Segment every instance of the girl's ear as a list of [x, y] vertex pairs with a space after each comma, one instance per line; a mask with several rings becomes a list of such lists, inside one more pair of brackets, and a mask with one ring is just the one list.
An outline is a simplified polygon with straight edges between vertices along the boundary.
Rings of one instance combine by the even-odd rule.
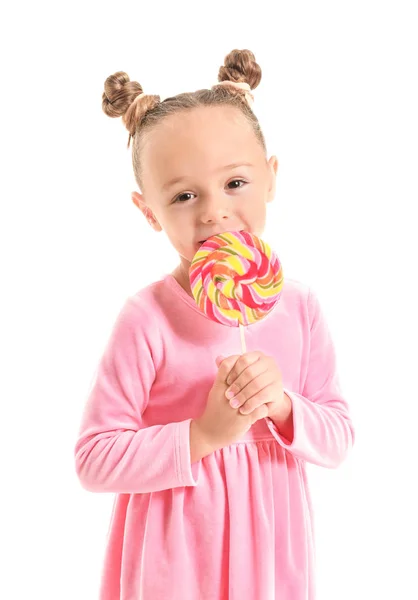
[[270, 177], [270, 181], [268, 190], [267, 203], [273, 200], [275, 195], [276, 187], [276, 180], [278, 168], [278, 160], [276, 156], [272, 156], [268, 162], [269, 173]]
[[144, 215], [146, 219], [151, 226], [155, 231], [161, 231], [162, 229], [155, 216], [151, 209], [147, 205], [144, 200], [142, 195], [135, 191], [131, 193], [131, 197], [133, 202], [140, 210]]

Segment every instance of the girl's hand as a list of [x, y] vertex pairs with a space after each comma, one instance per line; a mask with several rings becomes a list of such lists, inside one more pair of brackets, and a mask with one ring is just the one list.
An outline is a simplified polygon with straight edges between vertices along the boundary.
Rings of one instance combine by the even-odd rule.
[[265, 403], [268, 409], [268, 417], [280, 421], [285, 421], [290, 414], [292, 408], [290, 400], [283, 390], [282, 375], [276, 363], [275, 359], [260, 352], [248, 352], [239, 357], [230, 371], [226, 379], [226, 384], [229, 386], [225, 393], [233, 408], [239, 408], [240, 414], [247, 415]]
[[218, 371], [207, 400], [205, 408], [201, 416], [194, 421], [191, 443], [192, 457], [196, 460], [196, 456], [201, 457], [213, 451], [228, 445], [240, 439], [250, 428], [258, 420], [268, 416], [268, 407], [262, 405], [246, 415], [232, 409], [225, 395], [227, 388], [226, 379], [239, 359], [239, 355], [232, 355], [226, 358], [219, 356], [216, 360]]

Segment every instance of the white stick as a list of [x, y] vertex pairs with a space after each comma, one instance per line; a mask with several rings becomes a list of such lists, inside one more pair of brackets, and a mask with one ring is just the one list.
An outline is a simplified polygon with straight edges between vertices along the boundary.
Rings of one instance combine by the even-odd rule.
[[242, 352], [243, 354], [246, 353], [245, 333], [245, 329], [243, 325], [240, 322], [239, 324], [241, 339]]

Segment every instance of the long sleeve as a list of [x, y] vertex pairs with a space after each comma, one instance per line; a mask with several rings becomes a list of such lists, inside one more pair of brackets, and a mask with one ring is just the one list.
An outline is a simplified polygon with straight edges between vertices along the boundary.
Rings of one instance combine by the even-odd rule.
[[197, 485], [199, 463], [190, 464], [190, 419], [166, 424], [144, 427], [142, 415], [148, 403], [149, 395], [156, 373], [151, 340], [160, 339], [156, 319], [138, 305], [138, 299], [129, 298], [119, 313], [95, 374], [95, 378], [87, 399], [75, 449], [76, 472], [84, 489], [94, 492], [135, 493], [153, 492], [176, 487]]
[[316, 465], [335, 469], [343, 462], [354, 443], [355, 435], [349, 412], [349, 407], [341, 392], [337, 368], [335, 350], [328, 325], [316, 296], [310, 289], [308, 299], [308, 309], [310, 324], [309, 358], [304, 386], [301, 394], [285, 389], [292, 402], [294, 435], [291, 443], [279, 434], [277, 427], [271, 419], [267, 418], [267, 424], [278, 442], [288, 451], [298, 457]]

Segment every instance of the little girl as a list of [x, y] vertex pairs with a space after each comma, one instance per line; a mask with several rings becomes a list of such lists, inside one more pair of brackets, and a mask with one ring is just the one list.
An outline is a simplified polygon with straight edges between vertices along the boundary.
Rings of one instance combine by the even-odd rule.
[[250, 50], [233, 50], [226, 58], [215, 86], [160, 101], [160, 96], [144, 94], [141, 86], [121, 71], [107, 78], [102, 99], [102, 110], [111, 117], [121, 116], [131, 138], [134, 175], [142, 193], [133, 192], [133, 201], [155, 231], [164, 231], [181, 259], [177, 269], [127, 298], [115, 322], [88, 397], [75, 450], [76, 471], [82, 486], [88, 491], [116, 493], [102, 575], [100, 600], [311, 600], [315, 598], [313, 510], [306, 476], [306, 462], [334, 469], [345, 459], [355, 440], [347, 403], [339, 385], [333, 341], [317, 297], [307, 285], [285, 278], [279, 303], [267, 317], [245, 329], [248, 351], [241, 356], [238, 329], [215, 323], [199, 310], [192, 296], [188, 274], [190, 264], [202, 241], [220, 232], [244, 230], [262, 237], [266, 216], [266, 203], [273, 201], [278, 163], [275, 156], [267, 160], [265, 141], [252, 107], [252, 91], [261, 81], [261, 70]]

